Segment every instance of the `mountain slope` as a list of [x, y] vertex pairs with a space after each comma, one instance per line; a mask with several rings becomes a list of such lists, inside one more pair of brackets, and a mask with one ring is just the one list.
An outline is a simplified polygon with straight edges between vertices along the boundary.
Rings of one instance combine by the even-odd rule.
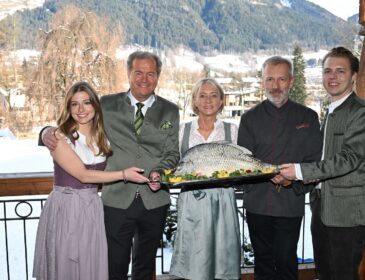
[[[305, 48], [316, 48], [341, 44], [350, 45], [356, 30], [356, 25], [338, 18], [319, 6], [304, 0], [159, 0], [47, 0], [42, 7], [29, 11], [20, 12], [16, 14], [16, 20], [18, 24], [18, 47], [31, 48], [36, 46], [35, 31], [40, 28], [47, 29], [47, 21], [53, 14], [66, 5], [71, 3], [84, 9], [93, 11], [100, 16], [109, 18], [111, 23], [119, 22], [123, 26], [125, 43], [132, 43], [161, 48], [185, 45], [196, 51], [201, 52], [213, 50], [238, 52], [250, 50], [273, 49], [291, 50], [294, 44], [298, 44]], [[11, 19], [7, 19], [1, 23], [11, 27]]]

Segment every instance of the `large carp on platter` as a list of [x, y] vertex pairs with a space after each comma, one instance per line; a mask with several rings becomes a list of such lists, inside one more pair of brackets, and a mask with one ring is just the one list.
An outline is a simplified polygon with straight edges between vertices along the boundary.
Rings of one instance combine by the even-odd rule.
[[192, 174], [199, 176], [205, 176], [208, 178], [217, 177], [216, 175], [220, 173], [226, 174], [226, 176], [218, 176], [218, 178], [230, 176], [229, 174], [240, 172], [239, 176], [249, 175], [250, 172], [267, 173], [276, 173], [279, 171], [278, 166], [266, 163], [254, 158], [249, 150], [234, 144], [230, 144], [222, 142], [213, 142], [211, 143], [197, 145], [188, 150], [183, 156], [178, 165], [173, 175], [175, 178], [179, 176], [183, 178], [187, 175]]

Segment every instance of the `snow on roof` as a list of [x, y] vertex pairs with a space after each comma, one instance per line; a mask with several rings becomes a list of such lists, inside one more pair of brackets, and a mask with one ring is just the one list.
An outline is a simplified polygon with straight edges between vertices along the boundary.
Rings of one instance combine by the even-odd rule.
[[27, 61], [37, 57], [40, 56], [40, 52], [36, 50], [26, 49], [19, 49], [11, 53], [11, 56], [15, 58], [18, 63], [22, 63], [24, 60], [28, 60]]

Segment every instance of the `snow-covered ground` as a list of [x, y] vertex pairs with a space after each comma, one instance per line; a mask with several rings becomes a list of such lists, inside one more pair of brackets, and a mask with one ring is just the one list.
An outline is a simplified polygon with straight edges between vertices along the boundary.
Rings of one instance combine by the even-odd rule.
[[0, 178], [4, 177], [5, 174], [28, 173], [33, 173], [40, 172], [40, 173], [53, 171], [53, 166], [52, 159], [49, 152], [47, 148], [43, 147], [37, 146], [37, 139], [25, 140], [18, 140], [4, 139], [0, 138]]
[[27, 1], [21, 0], [7, 0], [5, 1], [0, 1], [0, 20], [14, 13], [19, 10], [32, 9], [36, 8], [44, 4], [44, 0], [25, 0]]
[[[10, 136], [5, 137], [4, 131], [0, 136], [0, 178], [5, 178], [10, 175], [13, 176], [19, 173], [52, 172], [53, 168], [52, 160], [47, 149], [43, 147], [37, 147], [37, 139], [29, 140], [24, 140], [10, 139]], [[21, 280], [25, 279], [26, 268], [24, 254], [25, 250], [23, 233], [25, 229], [27, 233], [28, 274], [30, 279], [32, 268], [35, 237], [38, 220], [32, 220], [22, 221], [7, 221], [10, 273], [13, 280]], [[310, 229], [310, 219], [311, 215], [309, 206], [306, 206], [306, 214], [298, 246], [298, 258], [310, 261], [313, 257]], [[26, 203], [16, 206], [17, 202], [8, 202], [6, 209], [7, 218], [16, 218], [15, 207], [19, 214], [25, 216], [31, 212], [30, 217], [39, 217], [41, 209], [41, 203], [38, 201], [30, 202], [31, 206]], [[7, 265], [5, 246], [5, 239], [4, 222], [0, 221], [0, 279], [7, 279]], [[0, 200], [0, 220], [5, 217], [3, 204], [2, 200], [8, 200], [41, 198], [46, 198], [46, 196], [34, 196], [26, 198], [22, 197], [2, 197]], [[164, 272], [169, 271], [172, 252], [172, 247], [164, 248], [163, 254], [164, 256]], [[159, 258], [156, 260], [157, 273], [161, 275], [161, 262]], [[245, 231], [242, 236], [244, 236], [249, 240], [247, 226], [245, 226]], [[238, 201], [238, 207], [242, 206], [242, 201]], [[161, 251], [157, 253], [160, 255]]]

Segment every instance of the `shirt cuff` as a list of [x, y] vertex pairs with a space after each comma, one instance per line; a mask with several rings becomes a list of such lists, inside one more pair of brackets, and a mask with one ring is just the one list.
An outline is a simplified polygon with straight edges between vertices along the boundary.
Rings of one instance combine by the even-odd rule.
[[301, 169], [300, 164], [294, 164], [295, 170], [296, 181], [297, 180], [303, 180], [303, 177]]

